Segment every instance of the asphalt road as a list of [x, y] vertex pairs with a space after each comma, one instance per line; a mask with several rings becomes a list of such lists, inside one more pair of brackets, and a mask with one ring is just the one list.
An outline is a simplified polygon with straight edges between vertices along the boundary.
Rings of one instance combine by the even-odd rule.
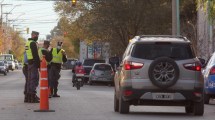
[[91, 86], [86, 85], [79, 90], [79, 91], [74, 88], [71, 83], [71, 78], [72, 74], [70, 70], [63, 70], [60, 81], [59, 90], [60, 98], [51, 98], [49, 101], [50, 110], [55, 110], [55, 112], [42, 112], [38, 113], [33, 111], [39, 109], [39, 103], [24, 103], [23, 101], [24, 97], [23, 93], [24, 83], [24, 77], [21, 70], [10, 71], [7, 76], [0, 74], [0, 120], [215, 120], [215, 101], [211, 100], [211, 105], [205, 105], [205, 112], [204, 116], [193, 116], [185, 113], [184, 107], [169, 107], [161, 106], [163, 107], [155, 106], [131, 106], [131, 110], [130, 114], [123, 115], [118, 113], [115, 113], [113, 107], [113, 88], [105, 85], [99, 84]]

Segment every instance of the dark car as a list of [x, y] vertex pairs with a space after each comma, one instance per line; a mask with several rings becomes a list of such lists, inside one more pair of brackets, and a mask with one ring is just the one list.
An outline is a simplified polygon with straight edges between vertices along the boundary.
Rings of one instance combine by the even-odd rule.
[[63, 69], [73, 69], [75, 66], [75, 62], [76, 64], [77, 59], [69, 58], [67, 60], [67, 62], [66, 62], [62, 65]]
[[86, 59], [83, 61], [83, 65], [86, 75], [85, 73], [85, 78], [88, 80], [90, 72], [95, 63], [105, 63], [105, 60], [99, 59]]

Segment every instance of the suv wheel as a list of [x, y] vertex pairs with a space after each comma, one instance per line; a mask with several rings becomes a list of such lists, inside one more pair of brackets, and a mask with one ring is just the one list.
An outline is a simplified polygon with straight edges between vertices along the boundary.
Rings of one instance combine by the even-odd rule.
[[205, 104], [209, 104], [210, 98], [210, 96], [206, 94], [204, 94], [204, 102]]
[[114, 110], [115, 112], [119, 112], [119, 101], [116, 96], [116, 94], [114, 94]]
[[193, 108], [192, 107], [194, 106], [190, 105], [189, 106], [185, 106], [185, 112], [189, 114], [192, 113], [193, 113]]
[[121, 96], [119, 99], [119, 113], [124, 114], [125, 114], [129, 113], [129, 109], [130, 107], [129, 103], [123, 100]]
[[149, 77], [153, 84], [158, 87], [163, 88], [167, 88], [172, 86], [176, 83], [179, 78], [179, 70], [178, 66], [174, 60], [170, 58], [166, 57], [161, 57], [156, 59], [151, 63], [151, 64], [149, 68], [148, 75], [149, 73]]
[[201, 102], [193, 102], [192, 106], [193, 105], [192, 107], [193, 109], [193, 114], [197, 116], [202, 116], [204, 113], [204, 100], [199, 101]]
[[93, 85], [93, 82], [90, 80], [88, 81], [89, 85]]
[[5, 70], [4, 74], [6, 77], [7, 74]]

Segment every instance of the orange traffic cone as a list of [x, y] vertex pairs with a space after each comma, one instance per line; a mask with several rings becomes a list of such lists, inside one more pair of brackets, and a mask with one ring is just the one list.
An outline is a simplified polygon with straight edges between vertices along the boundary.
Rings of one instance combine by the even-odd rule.
[[40, 110], [36, 110], [33, 112], [56, 112], [53, 110], [49, 110], [49, 101], [48, 96], [49, 96], [48, 81], [47, 68], [46, 59], [45, 61], [45, 56], [43, 56], [42, 62], [40, 64]]

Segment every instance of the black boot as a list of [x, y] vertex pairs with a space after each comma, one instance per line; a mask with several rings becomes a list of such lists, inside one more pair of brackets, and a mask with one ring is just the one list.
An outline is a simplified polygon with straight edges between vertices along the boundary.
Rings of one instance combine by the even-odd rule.
[[29, 97], [27, 96], [29, 96], [26, 92], [24, 99], [24, 103], [28, 103], [29, 101]]
[[50, 87], [50, 91], [49, 98], [52, 98], [53, 94], [53, 88]]
[[54, 93], [52, 97], [59, 97], [61, 96], [57, 94], [58, 89], [54, 89], [53, 93], [54, 91]]
[[30, 103], [39, 103], [40, 101], [36, 98], [36, 94], [30, 94]]

